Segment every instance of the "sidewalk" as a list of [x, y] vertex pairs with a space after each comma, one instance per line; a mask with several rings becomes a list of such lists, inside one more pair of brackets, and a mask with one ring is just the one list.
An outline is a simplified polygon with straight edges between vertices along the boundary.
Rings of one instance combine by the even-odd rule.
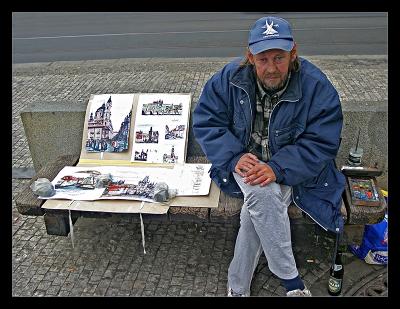
[[[70, 238], [47, 235], [42, 217], [23, 216], [18, 213], [13, 200], [12, 281], [12, 296], [211, 296], [225, 296], [227, 269], [232, 257], [237, 228], [229, 224], [204, 224], [184, 222], [149, 222], [145, 225], [147, 254], [143, 254], [141, 238], [140, 223], [124, 218], [94, 219], [80, 218], [74, 227], [75, 249], [72, 245]], [[110, 93], [159, 92], [191, 92], [195, 103], [206, 80], [232, 58], [198, 58], [176, 59], [146, 58], [90, 61], [19, 64], [13, 66], [12, 135], [12, 167], [18, 170], [29, 169], [33, 166], [19, 114], [23, 108], [34, 102], [55, 100], [77, 102], [87, 102], [91, 94]], [[314, 56], [306, 57], [322, 69], [338, 90], [343, 105], [366, 101], [379, 104], [387, 100], [387, 56]], [[324, 234], [315, 235], [315, 225], [303, 219], [297, 219], [292, 223], [294, 253], [300, 273], [315, 296], [328, 296], [326, 289], [333, 240]], [[385, 267], [369, 265], [346, 253], [344, 260], [345, 273], [343, 295], [387, 295]], [[285, 292], [279, 281], [268, 269], [264, 255], [262, 256], [252, 284], [252, 296], [284, 296]], [[29, 179], [13, 178], [12, 183], [13, 198], [29, 180]]]

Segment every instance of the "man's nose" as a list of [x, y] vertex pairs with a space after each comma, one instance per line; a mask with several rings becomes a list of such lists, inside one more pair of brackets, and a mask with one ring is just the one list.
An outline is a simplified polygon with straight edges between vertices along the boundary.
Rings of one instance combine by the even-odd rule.
[[275, 63], [271, 61], [272, 62], [268, 62], [266, 65], [266, 72], [271, 73], [272, 73], [276, 72], [276, 68], [277, 70]]

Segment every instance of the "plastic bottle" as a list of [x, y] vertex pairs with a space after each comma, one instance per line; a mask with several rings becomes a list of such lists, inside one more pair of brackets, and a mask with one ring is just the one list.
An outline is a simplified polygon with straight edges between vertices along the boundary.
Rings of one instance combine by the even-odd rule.
[[337, 296], [341, 293], [343, 280], [344, 270], [341, 257], [342, 253], [338, 251], [336, 255], [334, 265], [331, 266], [329, 279], [328, 282], [328, 293], [333, 296]]

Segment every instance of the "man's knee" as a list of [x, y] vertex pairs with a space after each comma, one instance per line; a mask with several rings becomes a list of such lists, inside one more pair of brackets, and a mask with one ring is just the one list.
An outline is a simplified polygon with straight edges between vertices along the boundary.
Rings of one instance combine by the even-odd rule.
[[282, 198], [282, 194], [281, 192], [280, 185], [275, 182], [274, 182], [262, 187], [259, 185], [255, 185], [246, 192], [244, 193], [245, 197], [245, 201], [246, 200], [252, 204], [260, 204], [259, 202], [263, 203], [269, 201], [267, 200], [274, 201], [278, 199], [278, 200]]
[[265, 186], [255, 185], [251, 186], [250, 190], [249, 191], [250, 194], [259, 195], [272, 195], [281, 194], [281, 191], [280, 186], [278, 183], [274, 182], [271, 183]]

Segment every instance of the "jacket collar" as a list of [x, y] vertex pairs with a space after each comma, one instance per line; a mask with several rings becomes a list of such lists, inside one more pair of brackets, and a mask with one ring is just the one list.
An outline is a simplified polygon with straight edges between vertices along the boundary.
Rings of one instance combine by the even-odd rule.
[[251, 65], [247, 65], [241, 66], [239, 65], [238, 67], [233, 73], [229, 81], [233, 83], [233, 84], [242, 88], [247, 92], [250, 93], [254, 93], [255, 89], [254, 84], [255, 86], [256, 80], [253, 71], [253, 66]]
[[[253, 68], [253, 65], [246, 65], [242, 66], [239, 66], [233, 73], [230, 79], [233, 84], [242, 88], [248, 93], [255, 93], [255, 86], [256, 80]], [[285, 92], [281, 95], [280, 101], [299, 101], [302, 96], [301, 83], [300, 68], [300, 71], [292, 73], [289, 83]]]

